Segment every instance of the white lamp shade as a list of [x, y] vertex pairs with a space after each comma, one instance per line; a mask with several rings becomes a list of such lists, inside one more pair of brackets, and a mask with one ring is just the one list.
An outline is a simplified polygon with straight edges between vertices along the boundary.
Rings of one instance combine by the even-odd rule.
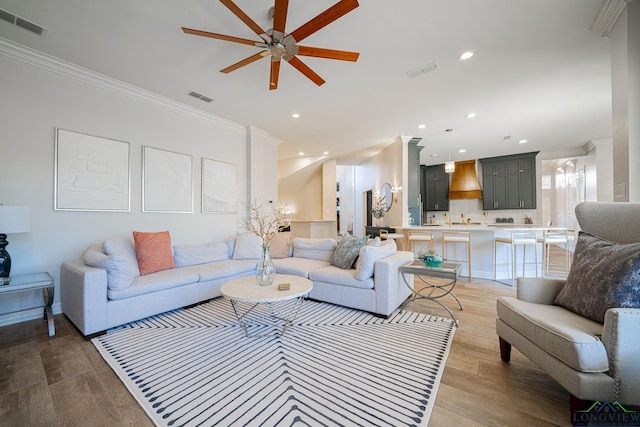
[[0, 233], [4, 234], [21, 233], [30, 232], [30, 208], [21, 206], [0, 206]]

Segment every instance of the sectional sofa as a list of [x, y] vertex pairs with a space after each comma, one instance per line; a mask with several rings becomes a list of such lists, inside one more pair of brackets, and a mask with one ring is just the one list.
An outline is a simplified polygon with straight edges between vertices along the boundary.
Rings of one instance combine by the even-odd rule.
[[[160, 249], [148, 246], [144, 255], [134, 238], [110, 239], [88, 248], [80, 259], [62, 263], [60, 278], [62, 308], [64, 313], [85, 336], [97, 334], [116, 326], [174, 309], [199, 303], [220, 296], [220, 287], [229, 280], [254, 274], [260, 254], [261, 239], [251, 234], [239, 234], [235, 239], [207, 244], [166, 246], [163, 251], [169, 253], [168, 265], [148, 269], [148, 263], [143, 266], [142, 261], [145, 256], [153, 258]], [[349, 268], [341, 268], [331, 263], [339, 243], [333, 239], [316, 239], [296, 238], [291, 241], [289, 233], [279, 233], [272, 243], [271, 251], [277, 273], [297, 275], [311, 279], [314, 285], [309, 298], [367, 311], [382, 316], [388, 316], [412, 293], [399, 277], [398, 268], [414, 259], [411, 252], [397, 251], [395, 244], [381, 245], [378, 239], [372, 239], [360, 250], [356, 262]]]

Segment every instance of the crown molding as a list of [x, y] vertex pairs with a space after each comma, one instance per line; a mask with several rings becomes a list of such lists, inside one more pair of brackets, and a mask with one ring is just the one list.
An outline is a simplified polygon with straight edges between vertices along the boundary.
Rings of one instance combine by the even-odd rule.
[[0, 54], [12, 59], [91, 85], [153, 105], [157, 107], [193, 118], [205, 122], [229, 129], [242, 134], [246, 134], [247, 130], [245, 126], [165, 97], [77, 65], [14, 42], [0, 36]]

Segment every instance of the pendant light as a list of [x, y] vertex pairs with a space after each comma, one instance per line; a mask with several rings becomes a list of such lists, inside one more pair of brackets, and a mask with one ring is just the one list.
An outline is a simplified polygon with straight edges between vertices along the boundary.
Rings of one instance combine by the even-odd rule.
[[[450, 146], [449, 148], [449, 160], [445, 162], [445, 173], [453, 173], [455, 170], [455, 162], [451, 160], [450, 151]], [[445, 130], [449, 135], [454, 130], [450, 128]]]

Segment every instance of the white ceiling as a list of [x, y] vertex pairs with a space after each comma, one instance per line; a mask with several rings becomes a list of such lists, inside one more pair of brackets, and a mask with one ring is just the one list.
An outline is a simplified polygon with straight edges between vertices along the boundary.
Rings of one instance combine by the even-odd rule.
[[[298, 157], [299, 150], [314, 158], [326, 151], [341, 164], [358, 163], [376, 147], [387, 145], [401, 134], [423, 138], [422, 163], [443, 163], [450, 150], [452, 159], [461, 160], [531, 151], [558, 152], [581, 149], [587, 141], [611, 137], [610, 41], [589, 28], [601, 5], [601, 0], [361, 0], [358, 8], [299, 43], [305, 45], [361, 52], [357, 63], [307, 57], [300, 58], [328, 82], [319, 88], [289, 64], [282, 64], [278, 90], [269, 92], [269, 59], [263, 59], [226, 75], [218, 71], [259, 51], [256, 47], [183, 34], [181, 26], [258, 40], [254, 33], [217, 0], [0, 0], [1, 8], [49, 29], [44, 38], [0, 20], [0, 36], [241, 124], [254, 125], [283, 141], [279, 148], [280, 160]], [[287, 31], [292, 31], [333, 4], [338, 0], [290, 0]], [[272, 27], [267, 15], [273, 0], [235, 0], [237, 5], [265, 29]], [[410, 80], [406, 72], [437, 60], [440, 69]], [[215, 99], [209, 105], [186, 95], [191, 89]], [[458, 62], [457, 56], [468, 49], [476, 53], [470, 61]], [[470, 111], [478, 114], [474, 119], [464, 118]], [[290, 118], [293, 111], [302, 115], [297, 119]], [[445, 128], [455, 129], [446, 136]]]

